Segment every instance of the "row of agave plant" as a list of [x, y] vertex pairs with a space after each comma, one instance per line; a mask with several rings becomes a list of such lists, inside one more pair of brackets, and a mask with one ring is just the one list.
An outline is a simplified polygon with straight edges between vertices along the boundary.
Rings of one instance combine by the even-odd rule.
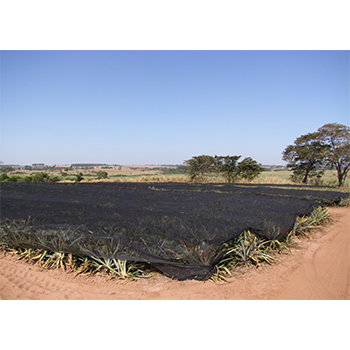
[[265, 237], [258, 236], [249, 231], [245, 231], [230, 244], [225, 249], [220, 260], [216, 265], [216, 272], [212, 277], [213, 280], [224, 280], [231, 275], [230, 271], [239, 266], [255, 265], [257, 267], [264, 263], [271, 264], [278, 259], [278, 255], [284, 251], [288, 251], [292, 248], [297, 246], [295, 237], [307, 237], [311, 231], [319, 226], [332, 222], [332, 219], [326, 207], [319, 206], [306, 216], [298, 216], [292, 228], [287, 235], [284, 236], [282, 240], [277, 240], [279, 233], [278, 229], [274, 231], [270, 231], [270, 235], [265, 233]]
[[84, 256], [84, 257], [64, 252], [55, 252], [42, 249], [14, 247], [11, 247], [1, 242], [0, 248], [4, 253], [9, 252], [17, 255], [19, 260], [23, 260], [36, 266], [47, 268], [58, 268], [68, 272], [73, 272], [77, 275], [82, 274], [102, 272], [110, 274], [113, 276], [124, 279], [129, 279], [145, 277], [151, 277], [149, 276], [145, 276], [145, 271], [149, 269], [148, 264], [144, 263], [129, 262], [125, 260], [105, 258], [99, 258], [92, 256]]
[[18, 256], [18, 259], [23, 260], [33, 265], [45, 268], [58, 268], [67, 272], [73, 272], [77, 275], [82, 274], [102, 272], [121, 278], [128, 279], [144, 277], [144, 271], [149, 269], [148, 264], [132, 262], [120, 259], [115, 259], [110, 257], [120, 252], [119, 245], [115, 245], [112, 240], [106, 240], [99, 244], [97, 248], [100, 252], [96, 255], [96, 249], [92, 249], [92, 245], [89, 241], [82, 244], [76, 244], [79, 238], [74, 242], [68, 239], [73, 236], [77, 236], [77, 230], [70, 227], [64, 226], [57, 229], [45, 230], [32, 230], [32, 218], [20, 220], [7, 220], [1, 224], [0, 231], [0, 248], [5, 254], [9, 252]]
[[[271, 230], [263, 237], [257, 235], [248, 230], [243, 232], [230, 242], [225, 244], [220, 250], [214, 252], [212, 246], [203, 244], [189, 248], [184, 245], [184, 250], [179, 260], [187, 263], [214, 266], [215, 270], [210, 280], [215, 282], [224, 281], [229, 277], [234, 269], [241, 266], [254, 265], [258, 267], [264, 263], [271, 264], [278, 259], [278, 254], [295, 246], [295, 236], [307, 236], [313, 228], [332, 221], [327, 208], [319, 206], [310, 215], [298, 217], [289, 233], [282, 240], [278, 240], [279, 232], [278, 227]], [[26, 221], [18, 222], [12, 221], [1, 225], [0, 240], [0, 249], [4, 252], [13, 252], [18, 258], [40, 267], [49, 268], [58, 268], [68, 272], [73, 272], [77, 275], [82, 274], [102, 272], [114, 277], [129, 281], [133, 279], [150, 277], [154, 274], [151, 263], [143, 262], [131, 262], [126, 260], [110, 258], [111, 255], [98, 256], [85, 248], [83, 253], [73, 250], [69, 252], [61, 247], [59, 239], [50, 241], [52, 246], [44, 245], [38, 240], [37, 247], [33, 249], [33, 244], [28, 245], [28, 236], [21, 235], [19, 228], [23, 227]], [[119, 249], [105, 244], [102, 248], [111, 251]], [[349, 199], [337, 204], [343, 206], [349, 206]], [[9, 244], [9, 235], [11, 235], [11, 244]], [[6, 241], [2, 238], [7, 235]]]

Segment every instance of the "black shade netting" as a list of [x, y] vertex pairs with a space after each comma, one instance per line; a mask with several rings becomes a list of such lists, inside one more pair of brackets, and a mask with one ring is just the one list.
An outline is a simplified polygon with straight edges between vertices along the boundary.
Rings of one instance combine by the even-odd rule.
[[[197, 184], [177, 183], [84, 183], [73, 184], [53, 183], [1, 183], [1, 241], [13, 245], [45, 249], [53, 251], [63, 251], [83, 256], [90, 256], [151, 263], [166, 275], [180, 280], [191, 279], [206, 280], [211, 276], [224, 244], [232, 240], [245, 230], [249, 230], [257, 235], [269, 237], [273, 234], [276, 239], [280, 239], [289, 232], [298, 216], [307, 214], [320, 205], [328, 205], [336, 203], [350, 194], [330, 189], [317, 189], [313, 187], [301, 187], [290, 185]], [[11, 233], [16, 232], [16, 240]]]

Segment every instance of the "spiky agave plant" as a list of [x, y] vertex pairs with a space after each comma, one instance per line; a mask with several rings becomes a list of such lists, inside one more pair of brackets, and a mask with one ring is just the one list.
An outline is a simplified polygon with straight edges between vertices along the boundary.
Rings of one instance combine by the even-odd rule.
[[319, 206], [313, 210], [309, 215], [302, 216], [298, 216], [291, 230], [287, 236], [286, 239], [287, 242], [291, 241], [294, 236], [305, 236], [307, 237], [311, 230], [321, 225], [327, 224], [332, 222], [332, 219], [327, 208]]
[[79, 275], [80, 274], [86, 274], [94, 271], [94, 265], [93, 260], [86, 256], [84, 257], [78, 257], [76, 261], [76, 266], [75, 270], [76, 274], [75, 277]]
[[173, 252], [175, 255], [177, 261], [189, 264], [198, 265], [202, 265], [211, 266], [216, 259], [217, 261], [217, 256], [218, 252], [216, 246], [209, 244], [204, 241], [202, 241], [197, 244], [193, 246], [187, 246], [185, 242], [182, 241], [181, 248], [178, 248], [177, 253]]
[[262, 238], [254, 234], [253, 234], [249, 230], [245, 231], [239, 236], [237, 244], [232, 250], [232, 253], [234, 253], [236, 262], [236, 266], [241, 265], [253, 264], [259, 267], [261, 262], [265, 262], [271, 264], [275, 259], [269, 252], [266, 248], [266, 241]]
[[236, 262], [235, 257], [234, 259], [233, 254], [229, 254], [231, 253], [232, 245], [231, 247], [228, 243], [224, 243], [220, 251], [217, 255], [217, 257], [216, 261], [214, 265], [215, 269], [215, 271], [211, 277], [210, 280], [216, 283], [221, 282], [227, 282], [226, 278], [231, 277], [231, 273], [230, 270], [235, 266]]
[[41, 249], [37, 249], [33, 255], [29, 258], [28, 262], [33, 264], [36, 265], [41, 266], [45, 265], [45, 261], [47, 257], [48, 253], [49, 255], [48, 251]]
[[135, 278], [147, 278], [151, 276], [145, 276], [143, 270], [139, 268], [137, 263], [133, 262], [129, 262], [126, 260], [117, 259], [103, 258], [91, 257], [94, 262], [95, 271], [99, 271], [101, 270], [110, 273], [115, 276], [119, 278], [124, 279], [131, 280]]
[[337, 204], [337, 206], [342, 207], [346, 207], [350, 206], [350, 196], [346, 196], [348, 197], [342, 197], [340, 201]]
[[212, 276], [212, 280], [217, 281], [225, 281], [227, 277], [231, 276], [230, 270], [238, 266], [254, 265], [258, 267], [263, 262], [270, 264], [275, 260], [272, 249], [266, 245], [267, 240], [254, 234], [250, 231], [246, 230], [229, 243], [224, 245], [220, 256], [215, 265], [216, 271]]
[[32, 264], [48, 268], [59, 268], [65, 271], [74, 271], [78, 274], [90, 272], [104, 271], [125, 279], [127, 278], [148, 277], [144, 275], [142, 269], [145, 265], [145, 263], [128, 262], [124, 260], [114, 258], [119, 253], [128, 249], [112, 239], [98, 240], [94, 239], [92, 243], [75, 237], [75, 229], [67, 227], [62, 227], [58, 229], [33, 228], [27, 225], [29, 220], [20, 220], [18, 221], [8, 221], [1, 225], [0, 240], [2, 250], [11, 252], [17, 255], [19, 259], [22, 259]]
[[[143, 267], [145, 267], [145, 263], [132, 262], [118, 258], [118, 256], [129, 255], [136, 252], [130, 252], [131, 248], [122, 244], [117, 240], [115, 240], [111, 237], [104, 239], [96, 239], [78, 242], [76, 246], [78, 251], [83, 253], [90, 261], [89, 268], [93, 267], [95, 272], [100, 271], [106, 272], [114, 276], [125, 279], [144, 278], [149, 276], [144, 275]], [[87, 262], [85, 258], [84, 264], [87, 268]]]
[[262, 244], [266, 246], [269, 250], [280, 252], [285, 249], [289, 249], [287, 245], [283, 240], [279, 239], [280, 235], [280, 226], [272, 221], [264, 220], [263, 221], [260, 225], [261, 227], [258, 231], [257, 229], [258, 234], [262, 239]]

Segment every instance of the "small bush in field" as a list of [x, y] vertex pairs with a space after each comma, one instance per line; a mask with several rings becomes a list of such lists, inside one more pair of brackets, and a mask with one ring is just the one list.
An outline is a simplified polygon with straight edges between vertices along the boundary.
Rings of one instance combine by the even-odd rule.
[[32, 182], [47, 182], [49, 178], [49, 174], [45, 173], [37, 173], [32, 176]]
[[58, 177], [56, 176], [50, 178], [49, 177], [48, 182], [56, 182], [60, 181]]
[[81, 172], [78, 174], [74, 176], [76, 176], [75, 181], [75, 182], [79, 182], [83, 180], [84, 178], [83, 179], [83, 175]]
[[21, 177], [17, 176], [13, 176], [9, 177], [7, 181], [12, 182], [17, 182], [21, 180]]
[[98, 171], [97, 174], [97, 179], [107, 179], [108, 175], [109, 174], [105, 171]]
[[0, 176], [0, 180], [1, 182], [8, 181], [9, 178], [7, 174], [6, 173], [2, 173]]

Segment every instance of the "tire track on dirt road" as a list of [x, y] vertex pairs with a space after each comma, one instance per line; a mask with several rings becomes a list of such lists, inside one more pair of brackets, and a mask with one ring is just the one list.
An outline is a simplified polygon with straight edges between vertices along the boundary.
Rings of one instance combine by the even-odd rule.
[[289, 277], [287, 282], [280, 290], [279, 295], [275, 295], [277, 299], [331, 300], [350, 300], [350, 294], [350, 214], [350, 208], [329, 208], [329, 211], [334, 220], [333, 224], [327, 226], [319, 229], [316, 239], [313, 238], [304, 254], [301, 266]]

